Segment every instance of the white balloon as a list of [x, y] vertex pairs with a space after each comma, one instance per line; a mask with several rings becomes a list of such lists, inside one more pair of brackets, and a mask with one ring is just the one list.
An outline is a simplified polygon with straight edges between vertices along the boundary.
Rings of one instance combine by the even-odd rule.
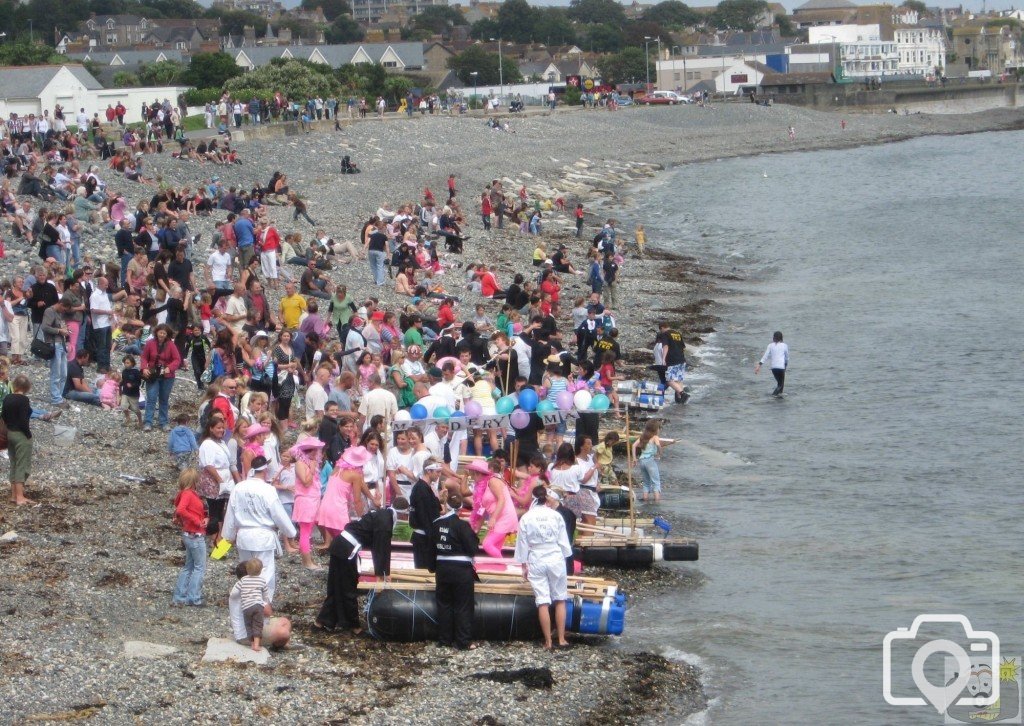
[[576, 410], [583, 411], [589, 410], [592, 400], [592, 394], [586, 390], [580, 390], [575, 393], [573, 400]]
[[411, 413], [407, 410], [404, 409], [397, 412], [394, 418], [395, 421], [406, 421], [411, 420]]

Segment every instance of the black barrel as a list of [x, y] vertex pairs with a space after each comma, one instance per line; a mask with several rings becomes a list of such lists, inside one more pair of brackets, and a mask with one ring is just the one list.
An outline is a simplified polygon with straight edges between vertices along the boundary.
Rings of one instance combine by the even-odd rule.
[[[433, 591], [387, 589], [369, 593], [367, 603], [367, 619], [370, 633], [376, 638], [389, 641], [408, 642], [437, 639], [435, 596]], [[476, 594], [472, 639], [501, 641], [538, 639], [542, 635], [533, 596]]]
[[675, 543], [667, 543], [663, 545], [663, 559], [666, 561], [699, 561], [699, 543], [695, 542]]
[[613, 488], [598, 489], [599, 502], [600, 508], [609, 509], [629, 509], [629, 489], [625, 487]]
[[584, 566], [599, 566], [625, 568], [645, 568], [651, 566], [654, 561], [654, 545], [634, 545], [624, 544], [611, 547], [607, 545], [582, 547], [577, 545], [574, 549], [575, 556]]

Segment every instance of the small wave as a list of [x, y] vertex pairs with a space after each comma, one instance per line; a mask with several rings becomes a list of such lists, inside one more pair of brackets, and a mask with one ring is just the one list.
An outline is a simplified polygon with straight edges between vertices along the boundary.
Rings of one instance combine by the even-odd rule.
[[708, 701], [707, 706], [704, 710], [692, 714], [683, 722], [683, 726], [707, 726], [710, 712], [719, 704], [720, 698], [715, 698]]
[[705, 662], [702, 657], [696, 654], [676, 648], [667, 648], [662, 654], [664, 658], [671, 661], [682, 662], [702, 670], [702, 672], [705, 668]]

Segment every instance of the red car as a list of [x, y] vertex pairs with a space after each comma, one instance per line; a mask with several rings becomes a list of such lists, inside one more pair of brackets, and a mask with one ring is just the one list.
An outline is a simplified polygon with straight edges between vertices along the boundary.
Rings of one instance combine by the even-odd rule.
[[635, 99], [635, 102], [641, 105], [675, 105], [683, 103], [683, 99], [675, 93], [671, 91], [656, 91], [652, 93]]

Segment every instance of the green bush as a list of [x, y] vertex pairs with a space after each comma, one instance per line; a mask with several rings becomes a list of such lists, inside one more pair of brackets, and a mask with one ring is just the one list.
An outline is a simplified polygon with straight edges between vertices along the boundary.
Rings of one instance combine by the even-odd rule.
[[571, 106], [580, 105], [581, 101], [581, 92], [579, 88], [575, 86], [567, 86], [564, 96], [564, 101], [566, 104]]
[[204, 106], [208, 103], [214, 103], [218, 102], [222, 94], [222, 90], [218, 88], [211, 88], [197, 89], [193, 88], [185, 92], [185, 101], [190, 106]]

